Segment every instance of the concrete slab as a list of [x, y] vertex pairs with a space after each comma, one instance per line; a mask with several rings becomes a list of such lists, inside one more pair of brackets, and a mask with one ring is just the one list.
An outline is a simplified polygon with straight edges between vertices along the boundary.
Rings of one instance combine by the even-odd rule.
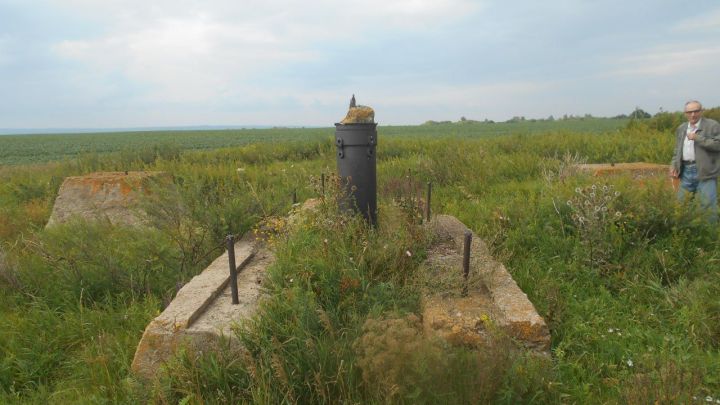
[[182, 347], [197, 351], [215, 350], [224, 338], [232, 344], [238, 343], [231, 328], [252, 316], [262, 295], [261, 287], [266, 269], [274, 260], [274, 256], [265, 246], [263, 242], [249, 234], [235, 243], [239, 305], [232, 305], [227, 251], [219, 257], [206, 269], [181, 288], [175, 298], [167, 308], [148, 325], [136, 350], [131, 368], [136, 375], [148, 379], [152, 378], [161, 366]]
[[[525, 293], [520, 289], [504, 266], [492, 258], [485, 243], [473, 233], [470, 260], [470, 273], [466, 284], [462, 272], [462, 256], [466, 226], [456, 218], [448, 215], [436, 215], [430, 223], [435, 239], [428, 253], [428, 258], [424, 264], [426, 282], [429, 286], [424, 298], [423, 324], [426, 332], [433, 331], [453, 343], [476, 346], [488, 338], [490, 330], [497, 327], [530, 348], [546, 351], [550, 346], [549, 330], [544, 320], [537, 312]], [[467, 296], [462, 295], [463, 289], [467, 284]]]

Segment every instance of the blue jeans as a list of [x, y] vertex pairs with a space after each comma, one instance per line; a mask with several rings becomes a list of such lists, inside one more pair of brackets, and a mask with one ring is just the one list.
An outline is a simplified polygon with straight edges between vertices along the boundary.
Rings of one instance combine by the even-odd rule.
[[688, 193], [697, 194], [699, 198], [700, 206], [708, 213], [710, 222], [717, 222], [718, 218], [717, 193], [717, 179], [713, 178], [704, 180], [697, 180], [697, 167], [694, 163], [690, 165], [683, 165], [680, 180], [680, 185], [677, 196], [680, 202], [685, 201]]

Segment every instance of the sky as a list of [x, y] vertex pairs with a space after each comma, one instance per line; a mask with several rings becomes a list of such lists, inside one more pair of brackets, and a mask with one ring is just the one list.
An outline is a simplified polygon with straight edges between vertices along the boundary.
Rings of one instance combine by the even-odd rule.
[[682, 110], [686, 100], [698, 99], [707, 107], [720, 106], [720, 2], [714, 0], [681, 1], [677, 0], [440, 0], [365, 0], [361, 2], [311, 0], [0, 0], [0, 128], [120, 128], [161, 126], [228, 125], [331, 126], [343, 118], [353, 93], [359, 104], [371, 106], [380, 125], [420, 124], [428, 120], [489, 119], [502, 122], [515, 116], [542, 118], [567, 114], [603, 116], [630, 114], [637, 106], [651, 113]]

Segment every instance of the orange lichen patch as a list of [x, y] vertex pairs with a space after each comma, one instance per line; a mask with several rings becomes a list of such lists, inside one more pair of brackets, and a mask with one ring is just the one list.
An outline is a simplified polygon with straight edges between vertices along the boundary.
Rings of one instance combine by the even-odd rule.
[[133, 191], [133, 187], [131, 187], [128, 183], [124, 181], [120, 181], [119, 185], [121, 194], [126, 195]]
[[656, 164], [640, 162], [634, 162], [632, 163], [590, 164], [583, 164], [577, 165], [577, 168], [582, 171], [590, 172], [595, 176], [604, 176], [622, 174], [630, 174], [633, 178], [638, 179], [656, 176], [667, 176], [670, 168], [669, 165]]
[[423, 303], [423, 327], [426, 333], [434, 332], [453, 345], [479, 348], [487, 339], [487, 328], [493, 324], [492, 303], [488, 295], [477, 292], [470, 294], [466, 297], [434, 297], [426, 298]]
[[69, 177], [65, 180], [70, 184], [77, 184], [87, 186], [91, 195], [101, 192], [107, 192], [108, 189], [117, 187], [120, 193], [126, 196], [135, 191], [147, 191], [145, 186], [149, 178], [164, 177], [162, 172], [141, 171], [139, 172], [101, 172], [93, 173], [83, 176]]
[[538, 324], [534, 324], [530, 322], [525, 321], [523, 322], [516, 322], [503, 325], [509, 334], [519, 339], [541, 348], [545, 350], [549, 349], [549, 345], [550, 343], [548, 339], [547, 328], [540, 327]]

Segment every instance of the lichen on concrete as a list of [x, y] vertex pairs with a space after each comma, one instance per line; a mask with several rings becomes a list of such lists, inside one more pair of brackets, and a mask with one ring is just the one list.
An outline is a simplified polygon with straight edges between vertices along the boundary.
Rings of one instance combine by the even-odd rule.
[[168, 187], [172, 184], [172, 178], [168, 173], [153, 171], [131, 171], [127, 172], [99, 172], [81, 176], [68, 177], [63, 181], [54, 204], [47, 226], [63, 223], [75, 217], [91, 220], [105, 219], [114, 224], [140, 225], [145, 222], [145, 215], [140, 206], [140, 202], [144, 196], [152, 192], [152, 188], [157, 186]]
[[424, 264], [423, 273], [427, 287], [423, 298], [423, 322], [425, 331], [437, 333], [451, 343], [474, 347], [480, 345], [495, 332], [502, 331], [530, 348], [546, 351], [550, 345], [550, 333], [545, 322], [502, 264], [494, 260], [484, 242], [474, 234], [471, 242], [470, 270], [467, 281], [463, 277], [462, 256], [466, 226], [454, 217], [447, 215], [438, 215], [429, 223], [434, 235], [434, 241], [428, 252], [428, 258]]

